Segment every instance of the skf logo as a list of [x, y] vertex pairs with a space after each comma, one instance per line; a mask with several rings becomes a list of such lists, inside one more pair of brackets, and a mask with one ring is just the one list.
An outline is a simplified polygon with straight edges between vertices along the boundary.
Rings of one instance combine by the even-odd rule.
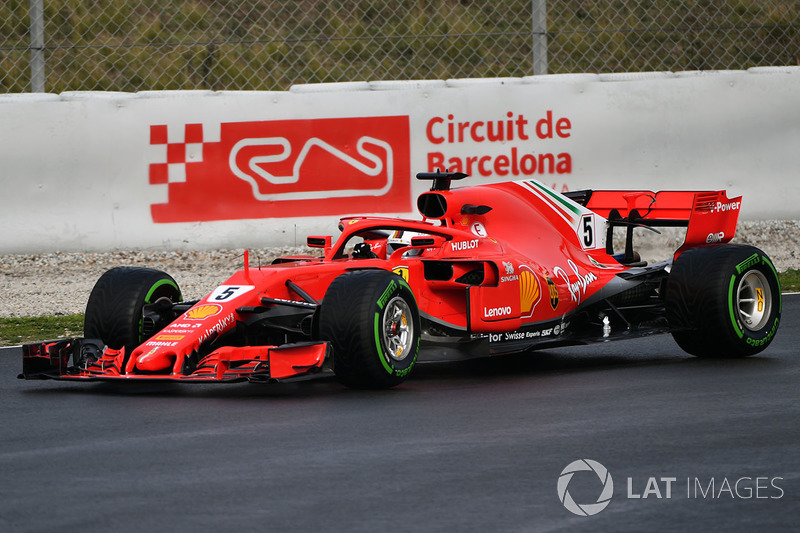
[[222, 307], [218, 304], [205, 304], [193, 308], [186, 312], [183, 318], [191, 320], [202, 320], [218, 314], [222, 311]]
[[268, 121], [213, 124], [155, 125], [150, 127], [150, 143], [158, 154], [149, 169], [150, 185], [167, 186], [167, 203], [151, 205], [153, 221], [159, 223], [304, 216], [310, 213], [316, 215], [341, 215], [357, 212], [400, 212], [410, 210], [410, 140], [408, 116]]

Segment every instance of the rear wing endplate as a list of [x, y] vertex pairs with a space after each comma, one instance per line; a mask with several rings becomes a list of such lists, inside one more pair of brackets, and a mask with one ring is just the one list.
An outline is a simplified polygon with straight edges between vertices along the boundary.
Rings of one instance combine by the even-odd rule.
[[[632, 253], [632, 229], [637, 226], [656, 227], [686, 227], [687, 231], [684, 243], [676, 252], [675, 257], [689, 248], [729, 242], [734, 236], [741, 206], [741, 197], [728, 198], [725, 190], [713, 191], [654, 191], [585, 190], [566, 194], [608, 220], [608, 230], [607, 247], [613, 247], [613, 227], [626, 227], [628, 232], [626, 243], [626, 256]], [[606, 251], [613, 255], [613, 248]]]

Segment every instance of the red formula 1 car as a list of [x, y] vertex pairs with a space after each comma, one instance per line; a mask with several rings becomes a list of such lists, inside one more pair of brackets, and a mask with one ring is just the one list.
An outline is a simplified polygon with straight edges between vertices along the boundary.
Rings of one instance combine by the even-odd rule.
[[[267, 267], [252, 267], [245, 252], [244, 268], [200, 300], [184, 301], [173, 277], [149, 268], [119, 267], [106, 272], [95, 285], [86, 308], [84, 337], [23, 346], [23, 374], [26, 379], [209, 382], [265, 382], [299, 380], [333, 373], [344, 385], [360, 388], [392, 387], [408, 377], [418, 360], [440, 360], [522, 352], [540, 348], [589, 343], [669, 332], [686, 352], [703, 357], [744, 357], [760, 352], [770, 344], [780, 323], [781, 295], [777, 274], [769, 258], [755, 247], [725, 244], [734, 236], [741, 198], [728, 199], [724, 191], [581, 191], [559, 194], [532, 180], [451, 189], [451, 181], [467, 177], [458, 173], [421, 173], [417, 178], [432, 180], [432, 188], [417, 199], [422, 220], [369, 217], [342, 218], [335, 244], [330, 236], [308, 237], [308, 246], [322, 248], [325, 257], [297, 256], [279, 258]], [[634, 228], [687, 226], [685, 243], [667, 260], [649, 265], [639, 260], [633, 241]], [[624, 251], [613, 250], [614, 231], [625, 235]]]

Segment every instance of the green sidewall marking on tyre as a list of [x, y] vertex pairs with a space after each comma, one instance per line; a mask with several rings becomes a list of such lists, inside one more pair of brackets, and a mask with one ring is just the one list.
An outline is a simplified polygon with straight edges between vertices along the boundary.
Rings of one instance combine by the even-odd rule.
[[[151, 300], [156, 291], [160, 288], [166, 285], [173, 287], [179, 295], [179, 301], [180, 299], [180, 290], [174, 281], [167, 279], [162, 279], [153, 284], [153, 285], [148, 291], [144, 299], [144, 303], [147, 304], [153, 303]], [[138, 341], [140, 345], [144, 340], [143, 321], [143, 317], [139, 320], [138, 329]]]
[[[384, 352], [381, 341], [380, 329], [380, 324], [381, 312], [376, 312], [374, 318], [374, 329], [375, 345], [382, 365], [388, 374], [393, 375], [399, 375], [391, 365], [387, 357]], [[399, 277], [391, 281], [378, 300], [377, 305], [382, 312], [390, 298], [396, 290], [404, 288], [413, 294], [410, 287], [403, 278]], [[416, 353], [414, 359], [411, 366], [416, 359]], [[404, 372], [407, 373], [411, 367]]]
[[145, 303], [152, 303], [151, 299], [154, 293], [161, 287], [165, 285], [168, 285], [172, 287], [180, 294], [180, 291], [176, 283], [170, 280], [166, 279], [162, 279], [155, 283], [149, 290], [145, 297]]
[[394, 370], [389, 364], [385, 356], [380, 339], [380, 313], [375, 313], [374, 320], [374, 331], [376, 348], [381, 362], [385, 370], [390, 374], [394, 374]]
[[378, 301], [378, 307], [382, 310], [385, 306], [389, 299], [392, 295], [392, 293], [397, 287], [395, 280], [391, 280], [390, 284], [386, 288], [381, 296]]
[[404, 278], [400, 277], [400, 279], [398, 280], [401, 287], [405, 287], [407, 290], [413, 294], [413, 292], [407, 282]]
[[[731, 277], [729, 288], [729, 296], [728, 301], [729, 313], [731, 320], [733, 326], [735, 331], [739, 338], [743, 338], [743, 333], [738, 324], [736, 320], [735, 313], [735, 309], [734, 288], [736, 276], [735, 275]], [[749, 259], [745, 261], [746, 263]]]
[[750, 267], [758, 264], [760, 257], [758, 253], [754, 253], [754, 254], [738, 264], [737, 263], [736, 269], [738, 274], [740, 274]]
[[778, 294], [773, 296], [778, 299], [778, 312], [781, 313], [782, 311], [782, 289], [780, 279], [776, 270], [774, 266], [771, 261], [764, 256], [762, 256], [762, 263], [768, 265], [773, 273], [778, 288], [777, 293]]

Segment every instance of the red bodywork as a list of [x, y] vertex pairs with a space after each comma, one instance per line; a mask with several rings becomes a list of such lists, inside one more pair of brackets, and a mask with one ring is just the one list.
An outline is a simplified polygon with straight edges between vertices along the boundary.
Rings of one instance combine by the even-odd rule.
[[[473, 355], [487, 355], [575, 341], [569, 337], [571, 322], [585, 306], [631, 288], [632, 279], [667, 276], [670, 257], [661, 266], [643, 267], [628, 249], [618, 255], [607, 242], [615, 226], [627, 229], [643, 226], [688, 226], [685, 242], [676, 255], [688, 248], [729, 241], [734, 236], [741, 198], [728, 199], [723, 191], [581, 191], [562, 195], [533, 180], [448, 189], [442, 186], [421, 195], [417, 203], [424, 220], [371, 217], [342, 218], [341, 235], [333, 244], [331, 237], [308, 237], [309, 245], [323, 248], [324, 257], [305, 256], [284, 258], [272, 265], [253, 268], [245, 256], [245, 267], [128, 354], [106, 348], [99, 359], [83, 368], [69, 370], [65, 358], [80, 346], [76, 340], [25, 346], [25, 376], [85, 380], [175, 380], [185, 382], [282, 380], [312, 376], [329, 366], [329, 342], [316, 337], [314, 325], [315, 310], [323, 304], [327, 288], [337, 276], [355, 269], [382, 269], [400, 274], [413, 290], [423, 323], [423, 342], [434, 347], [470, 345]], [[278, 308], [298, 314], [283, 343], [256, 345], [225, 345], [222, 341], [260, 312], [266, 316]], [[367, 258], [357, 258], [349, 251], [354, 237], [369, 244], [372, 254]], [[393, 250], [391, 238], [397, 231], [416, 235], [409, 245]]]

